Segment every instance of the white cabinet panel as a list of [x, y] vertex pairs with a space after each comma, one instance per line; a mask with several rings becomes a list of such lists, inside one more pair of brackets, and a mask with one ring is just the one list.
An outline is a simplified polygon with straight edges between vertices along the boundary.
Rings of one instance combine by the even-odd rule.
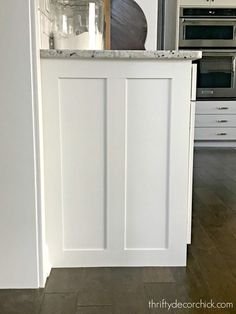
[[[169, 134], [170, 124], [169, 118], [170, 106], [170, 102], [169, 95], [171, 91], [170, 86], [170, 80], [152, 79], [127, 79], [127, 126], [126, 159], [126, 249], [159, 249], [167, 247], [168, 233], [167, 223], [168, 207], [167, 201], [168, 197], [168, 173], [169, 169], [168, 158], [168, 148], [170, 144]], [[153, 97], [156, 93], [157, 97]]]
[[53, 267], [106, 266], [186, 266], [189, 189], [189, 167], [191, 68], [191, 61], [173, 61], [117, 60], [53, 60], [43, 59], [42, 64], [43, 112], [44, 130], [45, 198], [47, 229], [47, 242]]
[[192, 204], [193, 184], [193, 173], [194, 153], [194, 144], [195, 124], [195, 113], [196, 103], [192, 101], [190, 105], [191, 108], [190, 117], [189, 144], [189, 184], [188, 203], [188, 225], [187, 238], [188, 244], [191, 244], [192, 240]]
[[106, 182], [105, 173], [105, 158], [106, 154], [105, 139], [106, 85], [106, 80], [102, 79], [65, 79], [59, 79], [60, 109], [61, 153], [62, 167], [62, 188], [63, 198], [62, 202], [63, 216], [63, 239], [64, 249], [84, 250], [105, 249], [106, 212], [105, 187]]

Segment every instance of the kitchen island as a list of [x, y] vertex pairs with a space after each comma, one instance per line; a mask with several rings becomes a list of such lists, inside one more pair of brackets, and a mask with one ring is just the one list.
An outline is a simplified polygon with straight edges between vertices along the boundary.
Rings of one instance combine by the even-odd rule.
[[41, 50], [42, 79], [42, 106], [44, 154], [44, 180], [46, 223], [46, 238], [50, 261], [53, 267], [139, 266], [186, 266], [187, 245], [190, 241], [191, 217], [194, 111], [196, 73], [191, 61], [201, 58], [201, 52], [187, 51], [103, 51]]

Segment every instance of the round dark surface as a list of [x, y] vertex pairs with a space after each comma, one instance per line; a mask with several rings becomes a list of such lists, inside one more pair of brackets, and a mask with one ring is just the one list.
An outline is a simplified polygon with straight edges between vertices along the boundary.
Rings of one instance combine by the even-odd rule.
[[145, 43], [147, 35], [147, 21], [145, 16], [142, 10], [138, 4], [133, 0], [112, 0], [111, 3], [111, 49], [118, 50], [145, 50]]

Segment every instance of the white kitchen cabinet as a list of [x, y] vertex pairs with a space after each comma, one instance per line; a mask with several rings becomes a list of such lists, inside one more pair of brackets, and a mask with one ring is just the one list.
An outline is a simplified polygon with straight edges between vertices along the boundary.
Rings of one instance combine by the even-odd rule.
[[[223, 101], [219, 100], [217, 101], [198, 101], [196, 104], [196, 117], [195, 124], [196, 122], [195, 139], [196, 141], [220, 141], [218, 142], [227, 141], [236, 141], [236, 101]], [[199, 146], [201, 142], [198, 143]]]
[[132, 60], [42, 59], [43, 120], [44, 124], [45, 203], [46, 211], [47, 241], [52, 267], [104, 266], [186, 266], [186, 250], [188, 239], [189, 200], [191, 161], [190, 133], [191, 109], [190, 103], [191, 85], [191, 60]]

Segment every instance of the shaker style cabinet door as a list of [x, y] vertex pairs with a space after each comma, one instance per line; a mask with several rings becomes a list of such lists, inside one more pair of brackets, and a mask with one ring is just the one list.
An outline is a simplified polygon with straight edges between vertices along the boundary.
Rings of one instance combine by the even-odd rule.
[[170, 62], [121, 61], [83, 60], [52, 60], [44, 59], [42, 63], [43, 112], [44, 128], [45, 199], [47, 230], [47, 241], [51, 262], [54, 267], [106, 266], [186, 266], [189, 168], [189, 129], [191, 77], [191, 62], [178, 62], [174, 65]]

